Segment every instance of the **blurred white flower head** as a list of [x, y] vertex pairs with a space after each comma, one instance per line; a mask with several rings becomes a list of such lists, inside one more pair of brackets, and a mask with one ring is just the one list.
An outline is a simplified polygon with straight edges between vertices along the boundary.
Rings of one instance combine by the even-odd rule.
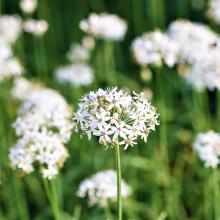
[[209, 3], [208, 16], [213, 19], [216, 23], [220, 24], [220, 0], [210, 0]]
[[99, 143], [103, 145], [112, 147], [118, 143], [126, 149], [130, 146], [134, 146], [138, 137], [140, 137], [146, 142], [149, 133], [154, 130], [156, 125], [159, 125], [157, 120], [158, 116], [155, 109], [145, 97], [144, 93], [139, 94], [133, 93], [133, 96], [129, 95], [121, 90], [114, 88], [105, 90], [101, 89], [95, 92], [90, 92], [83, 97], [78, 105], [78, 111], [74, 115], [74, 126], [76, 132], [88, 134], [87, 135], [90, 140], [91, 135], [99, 137]]
[[218, 40], [218, 38], [217, 34], [212, 31], [209, 27], [199, 23], [195, 23], [185, 20], [180, 19], [171, 23], [168, 29], [168, 36], [179, 45], [180, 62], [192, 64], [197, 61], [201, 61], [201, 56], [205, 57], [204, 56], [204, 52], [208, 58], [209, 54], [209, 51], [212, 47]]
[[30, 33], [36, 36], [40, 36], [39, 37], [45, 34], [45, 33], [48, 29], [48, 24], [46, 20], [38, 20], [30, 19], [28, 20], [23, 23], [23, 27], [25, 32]]
[[[77, 192], [77, 196], [81, 198], [88, 198], [88, 204], [91, 206], [97, 205], [103, 207], [107, 206], [109, 201], [116, 201], [117, 199], [117, 176], [115, 171], [113, 170], [107, 170], [105, 171], [99, 172], [96, 174], [87, 179], [86, 179], [81, 183]], [[121, 185], [122, 183], [121, 189], [122, 197], [125, 198], [129, 196], [132, 192], [132, 190], [130, 186], [122, 180]]]
[[20, 0], [20, 1], [19, 5], [22, 11], [28, 14], [29, 14], [33, 13], [36, 9], [38, 4], [38, 0]]
[[216, 168], [218, 165], [220, 161], [219, 159], [220, 153], [220, 134], [213, 131], [209, 131], [205, 133], [199, 133], [197, 136], [193, 145], [193, 148], [200, 158], [204, 163], [206, 167]]
[[11, 45], [1, 40], [1, 37], [0, 39], [0, 82], [4, 80], [12, 77], [16, 77], [21, 75], [23, 71], [23, 69], [19, 61], [16, 57], [13, 56]]
[[92, 84], [92, 83], [94, 79], [94, 75], [93, 71], [90, 66], [89, 66], [86, 64], [70, 64], [72, 65], [68, 65], [58, 68], [55, 73], [56, 77], [57, 80], [61, 83], [67, 83], [71, 84], [75, 86], [86, 86]]
[[90, 52], [87, 48], [82, 45], [78, 43], [75, 43], [71, 45], [70, 50], [67, 54], [67, 56], [68, 60], [74, 63], [77, 62], [85, 62], [89, 60], [90, 58]]
[[71, 113], [70, 109], [63, 97], [57, 92], [53, 90], [49, 89], [43, 89], [37, 90], [32, 92], [24, 101], [18, 111], [19, 115], [13, 126], [15, 128], [17, 136], [21, 136], [26, 134], [26, 132], [34, 131], [41, 132], [47, 132], [51, 136], [53, 135], [58, 137], [63, 143], [67, 142], [69, 139], [71, 134], [71, 130], [72, 126], [69, 120]]
[[188, 71], [186, 72], [185, 77], [188, 83], [192, 85], [196, 90], [201, 91], [207, 88], [208, 90], [212, 91], [215, 89], [220, 90], [220, 55], [219, 50], [220, 52], [220, 46], [215, 46], [217, 47], [212, 49], [214, 50], [210, 50], [209, 54], [203, 53], [203, 56], [201, 56], [201, 61], [198, 61], [193, 64], [189, 67], [188, 66]]
[[16, 15], [3, 15], [1, 16], [0, 17], [0, 39], [10, 44], [14, 43], [17, 40], [21, 33], [22, 29], [22, 22], [20, 17]]
[[30, 132], [20, 138], [14, 146], [10, 150], [9, 156], [11, 163], [12, 167], [22, 170], [24, 173], [28, 174], [34, 171], [34, 164], [37, 163], [39, 164], [40, 168], [43, 178], [52, 179], [58, 174], [59, 168], [63, 166], [63, 164], [68, 156], [68, 152], [62, 143], [57, 137], [53, 136], [49, 136], [48, 134], [41, 132], [40, 133], [34, 132]]
[[131, 49], [132, 49], [133, 55], [135, 59], [138, 64], [144, 66], [148, 65], [152, 65], [161, 66], [164, 62], [168, 67], [173, 67], [176, 62], [177, 64], [178, 58], [178, 45], [171, 39], [165, 34], [158, 30], [152, 32], [146, 33], [140, 37], [138, 37], [133, 41]]
[[62, 166], [68, 155], [67, 151], [63, 145], [68, 142], [70, 138], [72, 126], [70, 119], [71, 113], [69, 106], [61, 95], [56, 91], [49, 89], [33, 87], [33, 91], [30, 91], [31, 85], [29, 85], [24, 81], [19, 83], [23, 84], [25, 88], [24, 91], [30, 92], [28, 96], [25, 97], [21, 95], [21, 99], [24, 99], [22, 104], [18, 112], [18, 116], [12, 127], [15, 127], [16, 134], [19, 138], [16, 144], [10, 150], [9, 156], [13, 168], [19, 168], [25, 173], [29, 173], [33, 171], [35, 162], [39, 163], [43, 177], [50, 179], [54, 178], [58, 173], [59, 168]]
[[169, 36], [179, 45], [180, 63], [184, 63], [188, 65], [188, 67], [184, 75], [188, 83], [192, 85], [195, 89], [199, 90], [210, 89], [208, 90], [220, 89], [220, 39], [217, 34], [212, 31], [209, 27], [201, 24], [195, 23], [185, 20], [176, 20], [178, 21], [172, 22], [168, 30]]
[[95, 37], [102, 39], [106, 39], [116, 41], [122, 40], [127, 30], [127, 23], [122, 19], [116, 15], [112, 14], [105, 13], [97, 14], [93, 13], [89, 15], [88, 19], [82, 20], [80, 23], [80, 28], [85, 32], [94, 36]]
[[38, 91], [42, 90], [42, 88], [39, 84], [35, 83], [32, 82], [28, 80], [23, 77], [17, 77], [14, 81], [13, 88], [12, 86], [11, 94], [13, 97], [14, 98], [20, 100], [18, 101], [23, 101], [32, 93], [36, 91]]

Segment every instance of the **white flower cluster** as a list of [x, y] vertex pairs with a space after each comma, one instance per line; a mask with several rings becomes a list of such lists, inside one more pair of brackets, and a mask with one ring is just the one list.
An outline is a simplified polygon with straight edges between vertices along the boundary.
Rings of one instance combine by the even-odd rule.
[[188, 67], [188, 69], [185, 75], [185, 77], [188, 83], [193, 85], [196, 90], [201, 91], [207, 88], [212, 92], [215, 88], [216, 89], [220, 90], [220, 47], [216, 46], [215, 48], [211, 49], [209, 54], [202, 53], [204, 58], [199, 62], [195, 62], [192, 66]]
[[209, 3], [208, 16], [212, 18], [216, 23], [220, 24], [220, 0], [210, 0]]
[[67, 57], [69, 61], [74, 63], [77, 62], [81, 63], [82, 62], [87, 62], [90, 58], [90, 51], [85, 47], [84, 46], [84, 45], [78, 43], [74, 43], [73, 45], [72, 43], [70, 50], [67, 54]]
[[93, 13], [89, 15], [88, 19], [80, 21], [80, 26], [81, 30], [98, 38], [103, 39], [118, 41], [123, 39], [127, 30], [127, 23], [122, 19], [116, 15], [112, 14], [105, 13], [97, 14]]
[[[38, 163], [41, 169], [42, 174], [44, 178], [52, 179], [57, 175], [60, 167], [61, 167], [68, 156], [68, 153], [64, 145], [70, 138], [72, 126], [70, 120], [71, 112], [69, 107], [63, 97], [55, 91], [50, 89], [35, 87], [31, 90], [31, 84], [29, 84], [21, 81], [17, 83], [19, 89], [23, 82], [24, 88], [20, 94], [15, 92], [16, 96], [20, 98], [23, 102], [18, 112], [18, 116], [13, 126], [15, 128], [16, 134], [19, 138], [16, 144], [10, 150], [9, 156], [13, 168], [20, 168], [25, 174], [34, 171], [34, 164]], [[23, 92], [29, 92], [29, 94], [25, 96]]]
[[92, 135], [99, 137], [100, 144], [107, 146], [113, 146], [117, 143], [121, 144], [126, 149], [130, 146], [136, 145], [136, 140], [139, 136], [146, 142], [149, 133], [153, 130], [155, 130], [155, 127], [158, 123], [157, 119], [158, 115], [155, 110], [155, 109], [148, 101], [145, 97], [144, 93], [138, 94], [134, 93], [132, 96], [116, 88], [104, 90], [102, 88], [95, 92], [91, 92], [87, 94], [83, 97], [78, 105], [79, 109], [74, 115], [74, 123], [75, 131], [81, 133], [87, 133], [89, 140]]
[[[209, 51], [212, 47], [213, 43], [214, 45], [218, 39], [218, 37], [209, 27], [199, 23], [195, 23], [185, 20], [180, 19], [171, 23], [168, 29], [168, 33], [169, 37], [179, 45], [180, 61], [181, 62], [186, 62], [190, 64], [192, 64], [198, 61], [201, 61], [201, 56], [203, 56], [203, 53], [209, 52]], [[208, 56], [208, 54], [205, 55]]]
[[93, 70], [86, 64], [70, 64], [72, 65], [68, 65], [58, 68], [56, 71], [56, 76], [57, 80], [61, 83], [68, 83], [72, 84], [76, 86], [86, 85], [90, 85], [93, 81], [94, 77]]
[[198, 90], [202, 90], [206, 88], [212, 90], [216, 88], [220, 90], [220, 53], [219, 55], [220, 47], [220, 39], [217, 34], [212, 31], [209, 27], [201, 24], [195, 23], [185, 20], [178, 20], [170, 24], [168, 31], [169, 36], [179, 45], [179, 51], [180, 63], [189, 64], [185, 75], [186, 80], [191, 84]]
[[178, 45], [171, 39], [165, 34], [158, 30], [155, 31], [148, 33], [146, 33], [140, 37], [138, 37], [133, 41], [132, 45], [132, 49], [133, 55], [137, 63], [143, 66], [151, 64], [152, 65], [161, 66], [163, 63], [172, 68], [177, 61], [178, 57]]
[[48, 29], [48, 24], [46, 20], [40, 20], [31, 19], [24, 21], [23, 26], [25, 32], [32, 34], [39, 37], [45, 34], [45, 33]]
[[[109, 201], [116, 201], [117, 199], [117, 176], [115, 171], [113, 170], [108, 170], [100, 172], [99, 172], [91, 177], [91, 178], [86, 179], [81, 183], [79, 188], [77, 192], [77, 196], [81, 198], [83, 198], [88, 197], [89, 201], [88, 203], [90, 206], [97, 205], [104, 207], [108, 204]], [[129, 196], [132, 192], [132, 190], [130, 186], [122, 180], [121, 185], [122, 183], [121, 189], [122, 197], [125, 198]]]
[[14, 42], [16, 41], [20, 34], [22, 29], [21, 20], [18, 16], [14, 16], [4, 15], [0, 17], [0, 82], [4, 80], [13, 76], [18, 76], [22, 74], [23, 69], [19, 61], [13, 54], [13, 52], [12, 47]]
[[210, 132], [203, 133], [199, 133], [196, 138], [194, 143], [193, 147], [195, 151], [203, 162], [204, 162], [206, 167], [209, 167], [216, 168], [220, 162], [219, 158], [220, 154], [220, 134], [212, 131], [208, 131]]
[[88, 63], [90, 59], [91, 50], [93, 49], [93, 39], [87, 36], [82, 39], [82, 44], [78, 43], [73, 43], [71, 46], [70, 50], [67, 54], [67, 58], [72, 63], [58, 68], [55, 72], [55, 74], [57, 81], [63, 84], [68, 83], [69, 83], [77, 87], [78, 86], [87, 86], [91, 84], [94, 80], [94, 75], [93, 70], [88, 64]]
[[0, 39], [5, 42], [9, 44], [12, 44], [17, 40], [21, 33], [22, 29], [22, 22], [20, 17], [16, 15], [4, 15], [0, 16]]
[[38, 5], [38, 0], [20, 0], [19, 7], [20, 5], [21, 10], [25, 13], [29, 14], [33, 13], [36, 9]]
[[13, 88], [11, 90], [11, 94], [13, 97], [14, 98], [20, 101], [23, 101], [34, 91], [42, 90], [42, 86], [38, 83], [34, 83], [22, 77], [15, 78]]

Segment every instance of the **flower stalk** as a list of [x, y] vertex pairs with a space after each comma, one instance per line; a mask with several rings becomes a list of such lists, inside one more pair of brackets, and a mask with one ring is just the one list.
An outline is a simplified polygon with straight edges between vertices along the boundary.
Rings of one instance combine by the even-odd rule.
[[60, 215], [59, 204], [58, 197], [56, 189], [56, 186], [54, 180], [52, 181], [48, 181], [47, 179], [43, 178], [43, 180], [44, 188], [48, 198], [52, 212], [55, 220], [61, 220]]
[[121, 166], [120, 151], [120, 147], [118, 141], [115, 147], [116, 163], [117, 179], [117, 200], [118, 216], [118, 220], [122, 220], [122, 204], [121, 187]]

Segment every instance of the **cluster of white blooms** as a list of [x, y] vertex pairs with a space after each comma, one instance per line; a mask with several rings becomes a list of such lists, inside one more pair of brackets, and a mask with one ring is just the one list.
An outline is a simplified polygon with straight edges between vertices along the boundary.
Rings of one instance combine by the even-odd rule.
[[21, 20], [18, 16], [14, 16], [4, 15], [0, 17], [0, 82], [4, 80], [13, 76], [18, 76], [22, 74], [23, 69], [20, 63], [17, 58], [13, 55], [13, 51], [12, 48], [13, 44], [17, 39], [19, 36], [21, 32], [22, 27], [21, 24]]
[[138, 37], [133, 41], [132, 45], [132, 49], [133, 55], [137, 63], [143, 66], [151, 64], [152, 65], [161, 66], [164, 62], [167, 66], [172, 67], [177, 62], [178, 58], [178, 45], [171, 39], [165, 34], [158, 30], [148, 33], [146, 33], [140, 37]]
[[171, 23], [168, 29], [168, 36], [174, 40], [179, 46], [180, 61], [182, 62], [186, 62], [192, 64], [193, 64], [198, 61], [201, 61], [203, 54], [203, 53], [207, 53], [206, 56], [208, 56], [209, 52], [213, 45], [215, 45], [218, 40], [218, 38], [217, 34], [212, 31], [208, 26], [199, 23], [195, 23], [185, 20], [180, 19]]
[[48, 25], [47, 21], [43, 20], [40, 20], [30, 19], [28, 20], [23, 23], [23, 27], [25, 32], [30, 33], [36, 36], [40, 36], [44, 35], [47, 30], [48, 30]]
[[169, 35], [179, 46], [179, 51], [180, 63], [189, 64], [188, 68], [186, 68], [185, 77], [187, 81], [191, 84], [198, 90], [202, 90], [206, 88], [212, 90], [216, 88], [220, 90], [220, 53], [219, 55], [220, 47], [220, 39], [217, 34], [212, 31], [209, 27], [201, 24], [195, 23], [185, 20], [176, 20], [178, 21], [172, 22], [168, 30]]
[[97, 14], [93, 13], [89, 15], [88, 19], [82, 20], [80, 23], [80, 28], [85, 32], [94, 36], [95, 37], [102, 39], [106, 39], [116, 41], [122, 40], [127, 30], [127, 23], [122, 19], [116, 15], [112, 14], [105, 13]]
[[215, 88], [216, 89], [220, 90], [220, 55], [219, 50], [220, 52], [220, 47], [218, 46], [217, 46], [211, 50], [209, 54], [202, 53], [204, 58], [199, 62], [195, 62], [192, 66], [188, 67], [188, 69], [185, 75], [185, 77], [188, 83], [192, 85], [199, 91], [201, 91], [207, 88], [212, 92]]
[[73, 43], [71, 46], [70, 50], [67, 54], [67, 58], [71, 63], [64, 66], [58, 67], [56, 71], [55, 70], [55, 74], [57, 81], [63, 84], [69, 83], [77, 87], [78, 86], [87, 86], [91, 84], [94, 80], [94, 75], [93, 70], [89, 65], [88, 63], [90, 59], [91, 50], [93, 49], [94, 45], [93, 38], [87, 36], [82, 39], [82, 43]]
[[11, 44], [15, 42], [18, 38], [19, 37], [22, 30], [22, 22], [20, 17], [16, 15], [4, 15], [0, 16], [0, 39], [5, 42]]
[[23, 69], [20, 63], [17, 58], [13, 56], [11, 45], [1, 40], [1, 37], [0, 39], [0, 82], [7, 78], [9, 78], [12, 76], [18, 76], [22, 74]]
[[[71, 114], [70, 108], [62, 96], [57, 91], [36, 86], [35, 87], [21, 79], [17, 84], [17, 88], [14, 90], [14, 94], [23, 101], [23, 102], [18, 112], [18, 116], [13, 126], [15, 128], [16, 134], [19, 138], [16, 144], [10, 150], [10, 160], [13, 168], [19, 168], [25, 173], [31, 173], [34, 169], [34, 163], [39, 163], [43, 177], [50, 179], [54, 178], [58, 173], [59, 168], [61, 167], [68, 156], [68, 153], [64, 145], [70, 138], [72, 126], [70, 118]], [[21, 93], [17, 90], [21, 87]], [[28, 91], [28, 95], [23, 94]], [[22, 85], [24, 86], [22, 90]]]
[[76, 132], [87, 134], [90, 140], [92, 134], [93, 135], [99, 137], [100, 144], [107, 146], [114, 146], [117, 144], [124, 146], [125, 149], [136, 144], [136, 138], [141, 137], [146, 143], [148, 135], [155, 127], [158, 123], [157, 119], [158, 115], [153, 107], [145, 97], [144, 93], [139, 94], [133, 93], [133, 96], [115, 88], [105, 90], [101, 89], [95, 92], [90, 92], [83, 97], [78, 105], [78, 111], [74, 115], [74, 126]]
[[72, 44], [70, 50], [67, 54], [67, 57], [69, 61], [74, 63], [77, 62], [87, 62], [90, 58], [90, 51], [85, 47], [81, 44], [77, 43], [73, 43], [75, 44]]
[[203, 133], [199, 133], [196, 138], [194, 143], [193, 147], [195, 151], [203, 162], [204, 162], [206, 167], [209, 167], [216, 168], [220, 162], [219, 158], [220, 154], [220, 134], [212, 131], [208, 131], [210, 132]]
[[14, 80], [14, 84], [12, 89], [11, 91], [11, 95], [16, 99], [20, 101], [22, 101], [26, 99], [33, 91], [42, 90], [42, 86], [38, 83], [34, 83], [28, 80], [23, 77], [19, 77]]
[[20, 3], [19, 4], [22, 11], [28, 14], [29, 14], [33, 13], [36, 9], [38, 4], [38, 0], [20, 0]]
[[[83, 198], [88, 197], [90, 206], [97, 205], [103, 207], [107, 205], [109, 201], [116, 201], [117, 199], [117, 176], [115, 171], [113, 170], [107, 170], [98, 173], [87, 179], [86, 179], [81, 183], [79, 188], [77, 192], [77, 196], [81, 198]], [[122, 197], [125, 198], [129, 196], [132, 192], [132, 190], [130, 186], [122, 180], [121, 185], [121, 189]]]
[[75, 86], [88, 85], [92, 83], [94, 78], [93, 70], [86, 64], [70, 64], [72, 65], [67, 65], [59, 68], [57, 69], [55, 74], [57, 79], [60, 83], [69, 83], [74, 85]]
[[217, 23], [219, 24], [220, 22], [220, 0], [210, 0], [209, 4], [208, 15], [210, 17]]

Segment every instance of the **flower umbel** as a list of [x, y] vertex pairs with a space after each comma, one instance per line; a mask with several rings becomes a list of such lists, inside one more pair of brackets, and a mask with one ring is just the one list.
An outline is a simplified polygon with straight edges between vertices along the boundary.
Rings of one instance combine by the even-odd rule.
[[97, 136], [99, 139], [100, 144], [107, 146], [114, 146], [117, 142], [126, 149], [130, 146], [135, 145], [138, 137], [140, 137], [146, 142], [149, 133], [154, 130], [156, 125], [158, 125], [158, 115], [155, 109], [145, 97], [143, 93], [139, 94], [133, 93], [132, 96], [116, 88], [104, 90], [102, 88], [95, 92], [90, 92], [83, 97], [78, 105], [79, 109], [74, 115], [74, 126], [76, 132], [88, 134], [87, 135], [90, 140], [92, 135]]
[[92, 69], [89, 65], [85, 64], [81, 63], [83, 64], [74, 64], [68, 65], [61, 67], [58, 68], [55, 73], [57, 80], [61, 83], [67, 83], [71, 84], [75, 86], [80, 86], [85, 85], [83, 86], [89, 85], [93, 82], [94, 78], [93, 70]]
[[[62, 96], [54, 90], [42, 88], [29, 84], [23, 80], [19, 86], [24, 86], [24, 90], [21, 94], [14, 92], [17, 97], [23, 102], [19, 110], [19, 114], [13, 126], [15, 128], [16, 134], [19, 138], [17, 142], [10, 150], [9, 157], [13, 168], [18, 168], [25, 173], [33, 172], [35, 167], [34, 164], [39, 164], [43, 177], [49, 179], [54, 178], [58, 173], [64, 162], [68, 156], [68, 153], [64, 145], [70, 138], [72, 126], [70, 120], [71, 111], [68, 105]], [[29, 92], [29, 96], [24, 96], [25, 91]]]
[[24, 31], [26, 32], [34, 35], [40, 37], [45, 34], [49, 27], [49, 26], [46, 20], [42, 20], [28, 19], [30, 20], [26, 20], [23, 24]]
[[[117, 199], [117, 176], [115, 171], [113, 170], [107, 170], [98, 173], [87, 179], [86, 179], [81, 183], [79, 188], [77, 192], [77, 196], [81, 198], [83, 198], [88, 197], [90, 206], [97, 205], [101, 206], [102, 207], [107, 205], [109, 200], [110, 201], [116, 201]], [[128, 185], [122, 180], [122, 197], [126, 198], [127, 197], [132, 193], [132, 188]]]
[[88, 19], [80, 21], [80, 28], [85, 32], [94, 36], [98, 38], [111, 40], [116, 41], [122, 40], [123, 39], [127, 29], [127, 25], [125, 21], [116, 15], [112, 14], [105, 13], [97, 14], [93, 13], [89, 15]]
[[178, 54], [178, 45], [171, 39], [165, 34], [158, 30], [152, 32], [144, 34], [144, 35], [135, 39], [132, 44], [132, 51], [135, 59], [137, 63], [143, 66], [146, 65], [154, 65], [159, 66], [163, 64], [164, 62], [167, 66], [172, 67], [177, 62]]
[[213, 131], [208, 131], [210, 132], [203, 133], [199, 133], [196, 138], [194, 143], [193, 147], [195, 151], [203, 162], [204, 162], [206, 167], [209, 167], [216, 168], [220, 162], [219, 158], [220, 154], [220, 134]]

